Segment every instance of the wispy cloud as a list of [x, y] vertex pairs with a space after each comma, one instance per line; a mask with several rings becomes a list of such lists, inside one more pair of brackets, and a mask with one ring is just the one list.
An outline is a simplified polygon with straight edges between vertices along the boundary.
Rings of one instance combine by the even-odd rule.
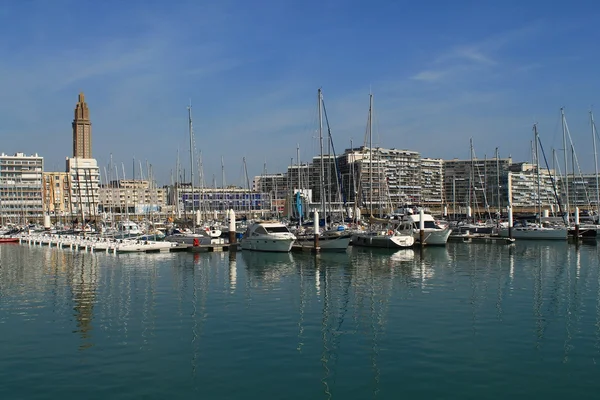
[[514, 45], [524, 40], [533, 40], [543, 28], [542, 22], [537, 22], [523, 28], [513, 29], [493, 35], [478, 41], [466, 44], [459, 44], [452, 46], [433, 58], [425, 68], [412, 76], [413, 80], [428, 82], [439, 82], [445, 79], [450, 80], [455, 80], [461, 76], [472, 77], [474, 73], [479, 74], [486, 71], [492, 71], [497, 68], [511, 64], [511, 60], [502, 57], [502, 52]]

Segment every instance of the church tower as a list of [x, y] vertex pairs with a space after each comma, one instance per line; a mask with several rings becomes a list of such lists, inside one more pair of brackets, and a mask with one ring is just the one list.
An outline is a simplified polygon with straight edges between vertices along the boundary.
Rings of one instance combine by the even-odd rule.
[[92, 147], [91, 142], [92, 138], [91, 131], [91, 122], [89, 116], [89, 110], [83, 93], [80, 93], [78, 99], [74, 112], [74, 119], [72, 123], [73, 135], [73, 157], [78, 158], [84, 158], [88, 159], [92, 158]]

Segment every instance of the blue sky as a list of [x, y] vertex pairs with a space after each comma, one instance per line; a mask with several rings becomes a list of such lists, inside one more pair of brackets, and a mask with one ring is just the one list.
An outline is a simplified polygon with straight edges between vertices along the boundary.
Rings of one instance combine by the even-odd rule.
[[536, 120], [545, 149], [562, 149], [559, 107], [564, 107], [577, 154], [584, 170], [593, 172], [593, 153], [587, 112], [599, 100], [598, 52], [600, 5], [594, 1], [576, 1], [562, 4], [543, 1], [284, 1], [114, 1], [1, 1], [0, 7], [0, 151], [38, 153], [45, 157], [46, 170], [64, 170], [64, 160], [72, 151], [71, 123], [78, 92], [84, 90], [93, 121], [93, 155], [104, 166], [112, 153], [115, 163], [124, 163], [130, 177], [133, 158], [152, 165], [159, 183], [169, 183], [179, 148], [182, 165], [189, 171], [189, 147], [186, 104], [192, 99], [196, 148], [202, 152], [207, 182], [221, 184], [221, 156], [225, 165], [226, 184], [244, 184], [242, 160], [246, 156], [249, 175], [260, 174], [266, 162], [268, 172], [283, 172], [299, 145], [302, 161], [317, 155], [316, 92], [322, 87], [337, 151], [364, 142], [370, 89], [375, 97], [374, 141], [383, 147], [416, 150], [424, 157], [469, 158], [469, 137], [473, 138], [476, 157], [492, 157], [497, 146], [502, 158], [510, 154], [516, 161], [530, 160], [531, 125]]

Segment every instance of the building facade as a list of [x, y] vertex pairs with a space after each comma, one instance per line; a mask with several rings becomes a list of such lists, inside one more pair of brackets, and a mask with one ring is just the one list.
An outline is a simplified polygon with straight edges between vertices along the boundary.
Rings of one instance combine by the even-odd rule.
[[420, 198], [421, 199], [420, 204], [425, 207], [438, 208], [440, 209], [445, 204], [444, 186], [443, 188], [444, 177], [443, 172], [444, 161], [441, 159], [424, 158], [420, 160], [420, 185], [421, 189]]
[[558, 212], [558, 204], [555, 190], [558, 188], [554, 183], [554, 171], [550, 171], [540, 168], [538, 180], [537, 166], [533, 164], [524, 162], [512, 164], [510, 168], [512, 200], [511, 204], [514, 208], [529, 209], [534, 210], [538, 207], [556, 209]]
[[2, 226], [6, 223], [29, 223], [34, 217], [37, 221], [44, 213], [42, 194], [43, 168], [44, 168], [43, 158], [37, 154], [28, 156], [23, 153], [17, 153], [13, 155], [9, 155], [2, 153], [0, 156], [0, 215], [2, 218]]
[[71, 214], [75, 219], [90, 220], [96, 220], [98, 217], [99, 195], [99, 169], [97, 165], [97, 161], [94, 159], [80, 158], [66, 158], [66, 169], [71, 185]]
[[285, 208], [286, 199], [288, 199], [291, 194], [289, 187], [289, 183], [286, 174], [280, 173], [276, 174], [265, 174], [255, 177], [253, 181], [253, 192], [268, 193], [271, 197], [274, 209], [279, 212], [283, 212]]
[[43, 203], [43, 208], [45, 212], [56, 220], [71, 214], [72, 213], [71, 196], [71, 186], [70, 175], [66, 172], [43, 172], [43, 189], [42, 193]]
[[508, 205], [508, 190], [507, 186], [509, 169], [512, 164], [512, 158], [494, 159], [450, 160], [445, 160], [443, 172], [445, 199], [451, 213], [466, 214], [469, 207], [472, 212], [484, 212], [490, 210], [502, 210]]
[[146, 180], [120, 180], [111, 182], [107, 185], [102, 185], [99, 189], [99, 209], [101, 213], [124, 214], [131, 216], [146, 216], [150, 214], [163, 212], [167, 202], [167, 189], [161, 187], [157, 187], [153, 182]]
[[200, 188], [194, 187], [193, 192], [190, 184], [181, 183], [174, 186], [170, 191], [170, 200], [174, 207], [174, 212], [178, 218], [184, 218], [191, 219], [192, 213], [200, 213], [203, 220], [211, 219], [216, 215], [221, 215], [227, 210], [232, 209], [240, 214], [256, 214], [269, 213], [274, 210], [271, 194], [258, 192], [252, 190], [239, 187], [231, 186], [224, 188]]

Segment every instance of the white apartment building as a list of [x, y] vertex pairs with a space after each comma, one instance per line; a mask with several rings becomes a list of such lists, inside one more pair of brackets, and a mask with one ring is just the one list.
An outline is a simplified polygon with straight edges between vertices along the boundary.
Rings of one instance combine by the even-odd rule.
[[99, 194], [99, 168], [95, 159], [74, 157], [76, 158], [66, 158], [66, 172], [70, 175], [71, 187], [71, 210], [74, 218], [87, 220], [96, 219], [98, 216]]
[[420, 205], [427, 206], [441, 207], [444, 203], [443, 176], [443, 169], [444, 161], [440, 159], [424, 158], [420, 160], [420, 186], [421, 190], [420, 197], [421, 200]]
[[9, 155], [2, 153], [0, 156], [0, 216], [2, 219], [1, 223], [24, 223], [28, 222], [33, 218], [38, 219], [43, 216], [42, 186], [43, 162], [43, 158], [37, 154], [28, 156], [23, 153], [17, 153], [13, 155]]

